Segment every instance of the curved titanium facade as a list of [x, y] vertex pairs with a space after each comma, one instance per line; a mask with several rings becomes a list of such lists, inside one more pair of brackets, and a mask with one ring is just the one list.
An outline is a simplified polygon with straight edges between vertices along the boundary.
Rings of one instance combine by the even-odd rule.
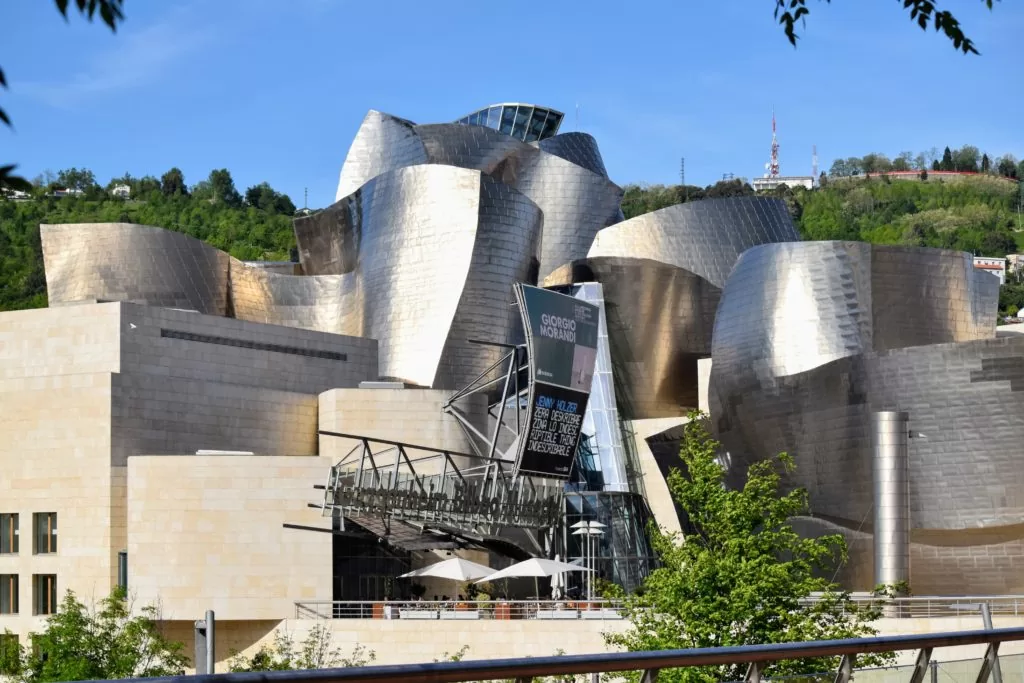
[[48, 295], [50, 305], [87, 301], [124, 301], [170, 308], [179, 308], [223, 316], [228, 313], [228, 283], [229, 256], [187, 235], [146, 226], [122, 223], [81, 224], [41, 225], [40, 231]]
[[722, 287], [739, 254], [750, 247], [770, 241], [799, 239], [783, 200], [760, 198], [726, 198], [682, 204], [646, 214], [599, 231], [587, 258], [567, 264], [546, 278], [545, 286], [594, 281], [604, 284], [618, 402], [626, 420], [681, 416], [698, 407], [697, 360], [711, 355], [712, 329]]
[[620, 411], [625, 419], [640, 419], [677, 416], [697, 407], [697, 359], [710, 355], [714, 315], [722, 291], [702, 278], [686, 270], [648, 259], [601, 257], [578, 260], [561, 268], [544, 280], [546, 286], [588, 282], [601, 282], [604, 292], [606, 317], [615, 379], [615, 392]]
[[[595, 144], [577, 133], [561, 144], [559, 135], [535, 146], [488, 128], [474, 125], [446, 124], [419, 125], [371, 110], [367, 115], [351, 146], [342, 169], [336, 197], [341, 200], [381, 173], [415, 164], [444, 164], [480, 171], [526, 195], [543, 212], [544, 226], [539, 275], [540, 279], [563, 264], [585, 256], [599, 230], [621, 219], [620, 202], [623, 191], [604, 175], [591, 169], [604, 167]], [[574, 156], [585, 162], [582, 166], [567, 158]], [[545, 152], [545, 146], [555, 149], [561, 154]], [[300, 236], [300, 250], [313, 251], [303, 244]]]
[[460, 119], [455, 123], [488, 127], [519, 140], [530, 142], [547, 139], [556, 135], [564, 114], [552, 109], [529, 104], [515, 103], [491, 105]]
[[[944, 568], [922, 570], [912, 561], [911, 588], [918, 593], [1013, 593], [1024, 588], [1024, 581], [1001, 560], [1007, 545], [1024, 541], [1024, 470], [1017, 461], [1018, 437], [1024, 427], [1024, 375], [1024, 338], [993, 338], [999, 280], [973, 268], [968, 254], [938, 250], [834, 242], [758, 246], [742, 255], [723, 293], [715, 325], [709, 398], [714, 427], [726, 450], [738, 484], [749, 463], [785, 451], [793, 455], [797, 466], [787, 483], [808, 488], [814, 517], [845, 529], [851, 540], [872, 529], [868, 521], [875, 502], [872, 487], [872, 417], [875, 412], [895, 410], [909, 414], [909, 451], [911, 554]], [[865, 590], [874, 588], [870, 542], [847, 571], [848, 587]]]
[[739, 197], [702, 200], [676, 205], [638, 216], [599, 231], [587, 255], [592, 258], [604, 256], [646, 258], [687, 270], [703, 278], [719, 288], [723, 287], [737, 259], [745, 250], [760, 244], [801, 240], [782, 199], [758, 197]]
[[376, 177], [357, 192], [321, 212], [295, 221], [304, 273], [340, 279], [340, 296], [349, 300], [337, 304], [337, 309], [350, 315], [341, 333], [379, 339], [380, 376], [437, 388], [455, 389], [468, 383], [501, 355], [498, 349], [468, 343], [469, 339], [508, 342], [516, 326], [516, 312], [510, 303], [513, 284], [536, 277], [537, 257], [543, 223], [539, 209], [524, 195], [476, 171], [441, 165], [423, 165], [399, 169]]

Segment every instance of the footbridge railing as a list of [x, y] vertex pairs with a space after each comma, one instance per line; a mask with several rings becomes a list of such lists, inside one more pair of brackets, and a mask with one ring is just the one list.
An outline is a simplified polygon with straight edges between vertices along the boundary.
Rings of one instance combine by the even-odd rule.
[[495, 659], [437, 663], [293, 671], [259, 672], [139, 679], [127, 679], [147, 683], [337, 683], [361, 681], [383, 683], [456, 683], [491, 680], [511, 680], [522, 683], [538, 678], [589, 675], [591, 682], [639, 671], [641, 683], [656, 683], [660, 672], [688, 667], [746, 665], [746, 683], [762, 683], [762, 674], [773, 662], [809, 658], [840, 657], [840, 664], [834, 675], [834, 683], [850, 683], [858, 656], [865, 654], [917, 650], [917, 658], [907, 683], [924, 683], [934, 649], [957, 646], [986, 645], [986, 653], [979, 666], [976, 683], [1001, 683], [997, 654], [1001, 643], [1024, 640], [1024, 628], [1000, 629], [808, 642], [713, 648], [508, 659]]

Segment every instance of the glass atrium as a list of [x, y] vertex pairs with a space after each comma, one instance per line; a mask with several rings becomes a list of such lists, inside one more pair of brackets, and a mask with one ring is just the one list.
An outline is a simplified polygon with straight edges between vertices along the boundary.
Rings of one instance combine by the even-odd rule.
[[555, 110], [527, 104], [507, 103], [489, 106], [460, 119], [456, 123], [485, 126], [526, 142], [532, 142], [553, 137], [557, 133], [564, 114]]

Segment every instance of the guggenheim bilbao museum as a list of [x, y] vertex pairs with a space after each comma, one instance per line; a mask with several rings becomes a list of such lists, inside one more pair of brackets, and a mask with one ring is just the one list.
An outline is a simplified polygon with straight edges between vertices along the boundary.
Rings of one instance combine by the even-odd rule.
[[221, 631], [292, 617], [303, 604], [404, 598], [409, 587], [392, 579], [455, 551], [499, 567], [534, 555], [588, 561], [574, 524], [593, 520], [605, 525], [592, 553], [600, 576], [633, 589], [655, 563], [645, 531], [649, 521], [686, 533], [663, 478], [676, 461], [688, 411], [704, 409], [736, 483], [751, 463], [787, 450], [798, 464], [788, 483], [809, 489], [813, 515], [797, 521], [806, 534], [842, 532], [851, 543], [851, 558], [838, 577], [851, 590], [871, 590], [879, 581], [907, 580], [916, 594], [1021, 594], [1024, 586], [1024, 473], [1013, 454], [1024, 425], [1024, 337], [996, 335], [997, 277], [975, 269], [967, 253], [844, 242], [801, 242], [782, 200], [759, 196], [684, 203], [623, 221], [620, 188], [610, 180], [594, 138], [582, 132], [558, 133], [563, 114], [529, 104], [488, 106], [454, 123], [421, 125], [376, 111], [367, 113], [342, 165], [335, 204], [295, 221], [296, 263], [242, 262], [191, 237], [156, 227], [122, 224], [41, 225], [49, 307], [0, 315], [0, 630], [28, 634], [68, 590], [95, 597], [123, 584], [140, 602], [160, 602], [165, 620], [187, 624], [213, 608]]

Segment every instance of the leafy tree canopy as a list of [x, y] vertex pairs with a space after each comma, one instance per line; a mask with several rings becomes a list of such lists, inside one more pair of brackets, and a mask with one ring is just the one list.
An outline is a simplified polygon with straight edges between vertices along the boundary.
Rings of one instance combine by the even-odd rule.
[[[625, 632], [605, 635], [607, 643], [633, 651], [728, 646], [864, 637], [877, 633], [870, 623], [881, 615], [877, 607], [861, 607], [824, 576], [846, 559], [846, 544], [841, 534], [804, 539], [791, 527], [790, 519], [808, 513], [808, 494], [803, 490], [782, 493], [780, 471], [793, 468], [793, 461], [786, 455], [750, 466], [743, 489], [726, 488], [725, 469], [718, 459], [720, 446], [706, 431], [703, 414], [691, 413], [681, 452], [681, 468], [673, 469], [668, 479], [670, 492], [688, 521], [686, 539], [654, 530], [654, 544], [662, 565], [645, 580], [643, 593], [627, 598], [627, 614], [632, 626]], [[744, 679], [744, 666], [695, 668], [661, 671], [658, 680], [702, 683]], [[772, 677], [830, 671], [839, 661], [817, 659], [774, 663], [763, 672]], [[858, 667], [889, 661], [885, 656], [859, 658]]]
[[187, 665], [182, 644], [168, 640], [159, 629], [157, 608], [150, 606], [135, 611], [123, 590], [118, 590], [102, 601], [96, 610], [90, 610], [69, 591], [66, 595], [57, 612], [47, 618], [44, 630], [32, 636], [32, 646], [24, 646], [5, 662], [9, 677], [21, 683], [45, 683], [67, 681], [179, 675], [184, 673]]
[[375, 653], [358, 644], [347, 657], [334, 645], [332, 633], [329, 627], [318, 623], [310, 631], [301, 643], [296, 644], [293, 636], [287, 632], [275, 631], [273, 645], [261, 647], [251, 658], [235, 654], [229, 662], [229, 671], [236, 672], [301, 670], [348, 667], [360, 667], [372, 663], [376, 658]]
[[[966, 36], [957, 19], [947, 10], [938, 10], [939, 0], [897, 0], [909, 14], [910, 19], [923, 30], [927, 30], [931, 24], [936, 31], [941, 31], [952, 43], [954, 48], [966, 54], [978, 54], [978, 50], [972, 40]], [[810, 12], [806, 0], [775, 0], [775, 16], [790, 42], [795, 46], [799, 36], [796, 32], [796, 23], [805, 21]], [[995, 0], [981, 0], [986, 7], [991, 10]], [[826, 4], [832, 0], [825, 0]]]

